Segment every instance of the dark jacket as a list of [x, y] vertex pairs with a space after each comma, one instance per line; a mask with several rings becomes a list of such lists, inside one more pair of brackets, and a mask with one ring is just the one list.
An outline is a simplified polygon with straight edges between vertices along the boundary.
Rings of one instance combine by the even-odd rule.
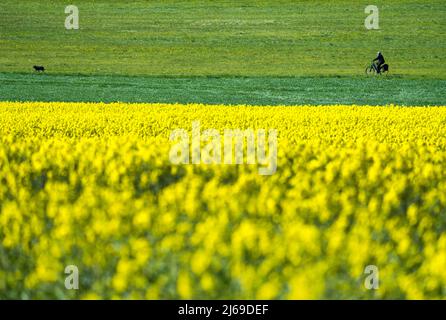
[[381, 53], [372, 61], [378, 61], [378, 64], [382, 65], [383, 63], [384, 65], [385, 61], [383, 56]]

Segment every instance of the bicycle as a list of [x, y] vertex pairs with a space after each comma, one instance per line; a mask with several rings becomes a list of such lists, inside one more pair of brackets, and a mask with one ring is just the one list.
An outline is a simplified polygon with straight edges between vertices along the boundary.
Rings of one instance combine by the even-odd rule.
[[372, 60], [371, 64], [366, 66], [365, 72], [367, 75], [376, 74], [388, 74], [389, 70], [389, 66], [390, 65], [386, 64], [381, 65], [380, 70], [380, 72], [379, 73], [376, 65]]

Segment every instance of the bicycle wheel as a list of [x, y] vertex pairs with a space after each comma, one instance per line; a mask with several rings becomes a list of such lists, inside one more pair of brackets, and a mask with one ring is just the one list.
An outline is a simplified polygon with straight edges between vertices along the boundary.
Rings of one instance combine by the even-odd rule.
[[376, 72], [374, 68], [371, 66], [367, 66], [365, 70], [366, 75], [370, 75], [375, 73]]

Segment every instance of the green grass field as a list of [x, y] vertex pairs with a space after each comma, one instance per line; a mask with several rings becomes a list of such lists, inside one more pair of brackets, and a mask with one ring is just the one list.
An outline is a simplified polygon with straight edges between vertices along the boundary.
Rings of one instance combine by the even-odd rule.
[[[380, 104], [384, 103], [417, 104], [438, 104], [445, 101], [446, 59], [446, 4], [443, 0], [413, 1], [390, 0], [373, 2], [380, 8], [380, 30], [367, 31], [364, 26], [366, 2], [334, 1], [121, 1], [75, 1], [80, 11], [80, 30], [64, 30], [66, 1], [28, 1], [2, 0], [0, 4], [0, 100], [52, 100], [182, 102], [214, 102], [266, 104], [323, 103], [331, 102]], [[377, 50], [382, 50], [391, 68], [391, 77], [383, 81], [364, 78], [364, 65], [373, 58]], [[32, 69], [33, 64], [46, 66], [46, 78], [36, 78]]]
[[2, 83], [2, 100], [11, 101], [42, 101], [139, 102], [193, 103], [218, 104], [281, 105], [324, 104], [367, 104], [374, 105], [387, 104], [410, 105], [443, 105], [446, 100], [446, 80], [389, 78], [345, 77], [334, 78], [328, 77], [160, 77], [96, 76], [51, 75], [39, 74], [34, 75], [20, 74], [0, 74], [0, 83]]

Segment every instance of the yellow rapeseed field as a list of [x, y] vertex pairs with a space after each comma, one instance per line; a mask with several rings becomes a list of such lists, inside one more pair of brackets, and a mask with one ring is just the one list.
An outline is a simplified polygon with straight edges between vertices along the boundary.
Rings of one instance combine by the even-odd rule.
[[[446, 298], [446, 107], [298, 106], [216, 106], [198, 105], [58, 103], [2, 103], [0, 108], [0, 298], [146, 298], [150, 299], [189, 298], [297, 299], [302, 298]], [[170, 132], [178, 127], [191, 131], [192, 122], [198, 120], [203, 129], [212, 128], [222, 131], [227, 128], [276, 129], [278, 142], [277, 171], [269, 176], [258, 175], [257, 164], [227, 165], [223, 164], [175, 165], [169, 160]], [[79, 290], [67, 290], [64, 284], [68, 264], [79, 268]], [[368, 264], [379, 268], [379, 289], [369, 291], [364, 284]]]

